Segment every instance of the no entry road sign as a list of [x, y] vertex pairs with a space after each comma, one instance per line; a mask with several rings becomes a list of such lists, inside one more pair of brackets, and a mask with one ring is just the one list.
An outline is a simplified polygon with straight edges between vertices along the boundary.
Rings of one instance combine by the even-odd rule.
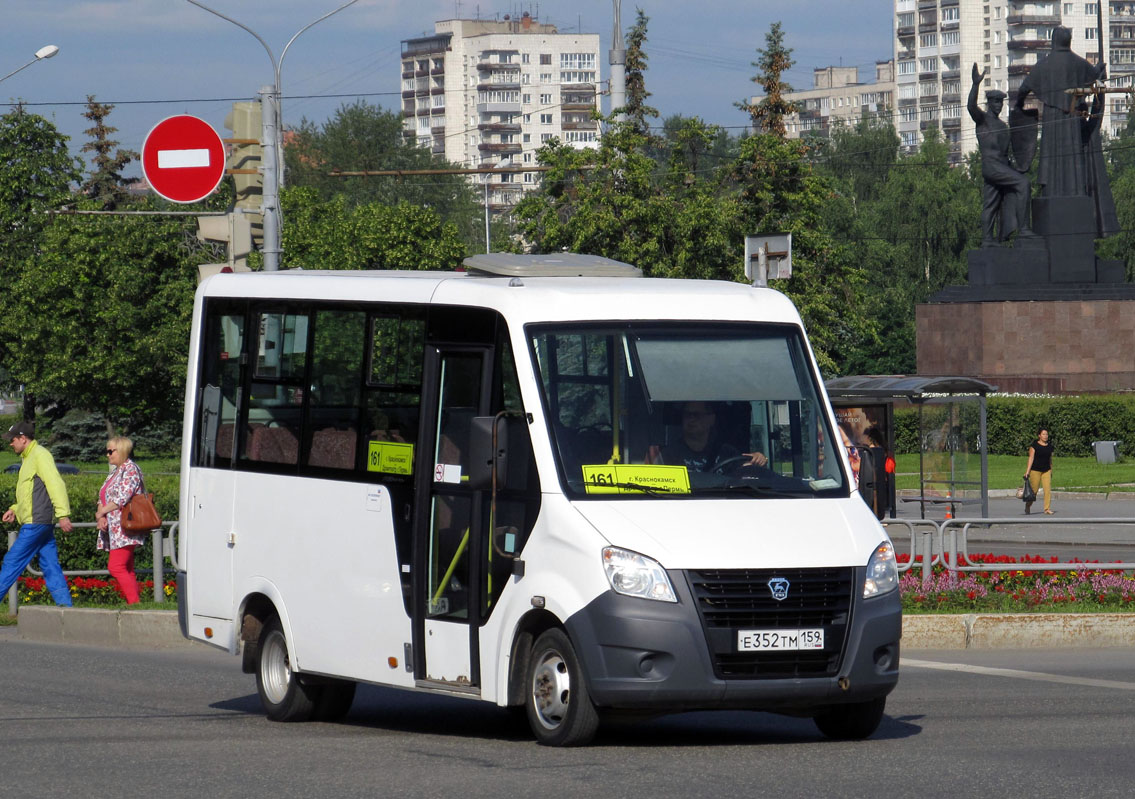
[[150, 132], [143, 143], [142, 166], [144, 175], [153, 190], [165, 199], [178, 203], [192, 203], [205, 198], [217, 188], [224, 174], [226, 161], [223, 142], [215, 130], [205, 121], [191, 115], [178, 115], [162, 120]]

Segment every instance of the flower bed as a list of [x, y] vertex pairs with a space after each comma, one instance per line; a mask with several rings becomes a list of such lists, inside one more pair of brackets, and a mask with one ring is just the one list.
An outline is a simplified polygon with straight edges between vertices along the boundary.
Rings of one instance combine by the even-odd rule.
[[[87, 606], [118, 606], [125, 603], [125, 596], [116, 581], [97, 577], [67, 577], [72, 600], [76, 605]], [[18, 578], [17, 585], [18, 599], [21, 604], [54, 604], [43, 578], [29, 577]], [[154, 580], [139, 580], [140, 600], [149, 601], [154, 599]], [[175, 601], [177, 592], [175, 579], [166, 582], [163, 588], [166, 601]]]
[[[915, 565], [900, 576], [900, 590], [904, 613], [1024, 612], [1046, 612], [1059, 611], [1084, 612], [1135, 611], [1135, 576], [1100, 565], [1100, 569], [1068, 570], [1031, 570], [1013, 569], [1014, 565], [1057, 563], [1058, 559], [1024, 555], [1021, 559], [991, 554], [970, 554], [960, 565], [988, 565], [988, 570], [969, 572], [952, 572], [939, 564], [933, 567], [928, 585], [924, 587], [922, 581], [921, 556], [915, 557]], [[898, 555], [900, 563], [909, 563], [909, 555]], [[1100, 561], [1072, 561], [1096, 564]]]

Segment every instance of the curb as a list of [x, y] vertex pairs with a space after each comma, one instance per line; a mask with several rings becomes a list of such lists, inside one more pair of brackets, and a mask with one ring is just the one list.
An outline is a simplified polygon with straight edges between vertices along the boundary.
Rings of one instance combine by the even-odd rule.
[[1031, 614], [928, 614], [904, 615], [902, 649], [1006, 649], [1084, 647], [1135, 647], [1135, 613], [1074, 614], [1070, 613]]
[[[1135, 613], [1074, 614], [1070, 613], [1032, 614], [916, 614], [903, 616], [902, 649], [1008, 649], [1082, 647], [1135, 647]], [[19, 607], [18, 634], [22, 640], [127, 648], [166, 649], [213, 647], [181, 636], [176, 611], [75, 609], [30, 605]]]
[[19, 607], [17, 618], [18, 635], [22, 640], [126, 648], [167, 649], [197, 647], [198, 643], [185, 638], [181, 634], [176, 611], [144, 610], [107, 610], [27, 605]]

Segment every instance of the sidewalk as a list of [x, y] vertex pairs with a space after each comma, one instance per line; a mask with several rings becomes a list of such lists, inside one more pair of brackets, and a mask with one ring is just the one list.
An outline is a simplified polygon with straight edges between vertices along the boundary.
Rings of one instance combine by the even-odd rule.
[[[902, 649], [1008, 649], [1076, 647], [1135, 647], [1135, 613], [1074, 614], [1053, 613], [1049, 614], [968, 614], [946, 615], [922, 614], [904, 616]], [[63, 609], [53, 606], [21, 606], [18, 616], [18, 637], [24, 640], [123, 648], [170, 649], [208, 646], [181, 637], [176, 611], [146, 611], [79, 609]]]

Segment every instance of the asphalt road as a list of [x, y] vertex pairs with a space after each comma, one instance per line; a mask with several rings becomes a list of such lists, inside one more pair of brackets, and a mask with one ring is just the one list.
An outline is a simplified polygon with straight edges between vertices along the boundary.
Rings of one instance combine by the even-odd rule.
[[509, 713], [475, 702], [363, 686], [345, 724], [276, 724], [262, 717], [251, 676], [241, 674], [237, 658], [205, 648], [187, 652], [128, 651], [19, 641], [10, 628], [0, 628], [0, 781], [5, 797], [83, 795], [187, 797], [511, 797], [550, 796], [682, 797], [769, 795], [779, 797], [1127, 797], [1135, 780], [1135, 758], [1130, 758], [1130, 720], [1135, 709], [1135, 649], [967, 652], [912, 651], [905, 653], [901, 679], [878, 733], [866, 742], [842, 743], [823, 740], [810, 721], [746, 712], [694, 713], [605, 727], [588, 749], [560, 750], [539, 747]]

